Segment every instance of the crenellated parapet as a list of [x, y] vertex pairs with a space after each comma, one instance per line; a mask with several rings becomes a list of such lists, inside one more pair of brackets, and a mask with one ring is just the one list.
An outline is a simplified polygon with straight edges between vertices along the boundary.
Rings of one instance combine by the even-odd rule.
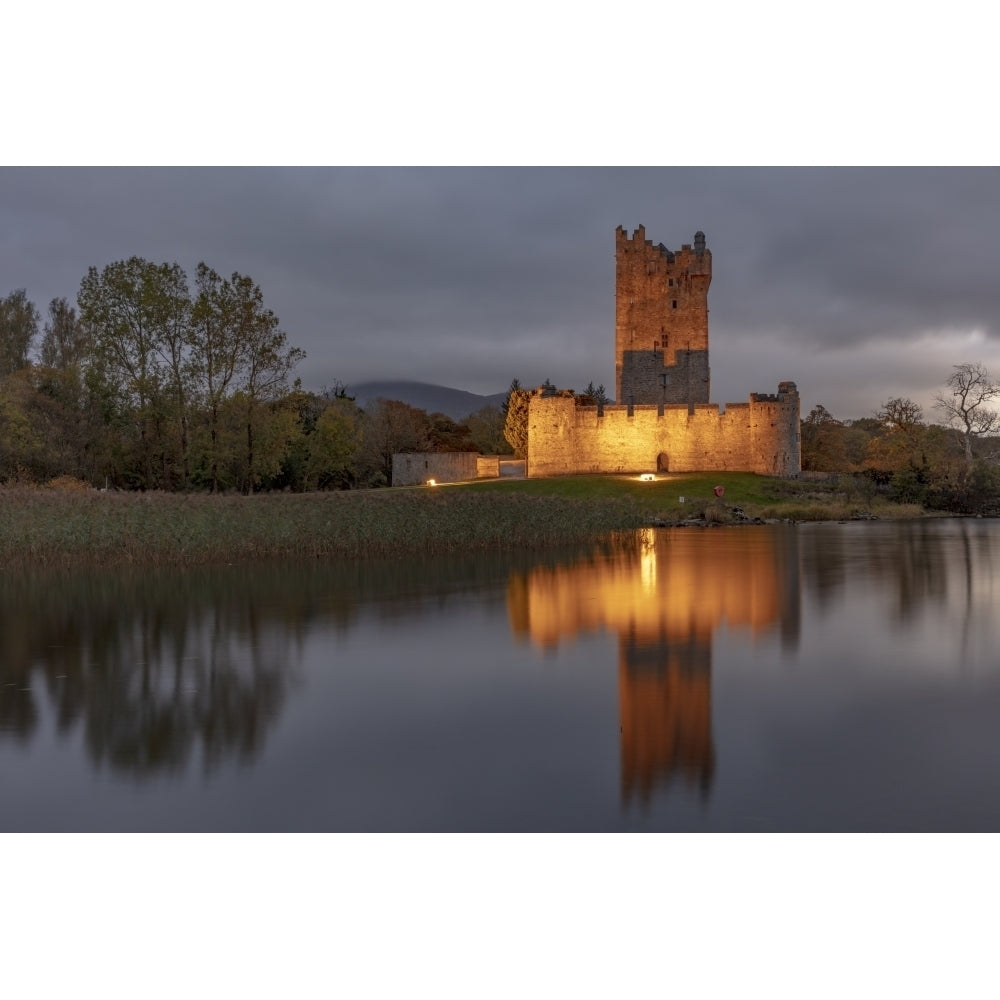
[[794, 476], [800, 472], [799, 396], [794, 383], [782, 382], [776, 395], [753, 393], [746, 403], [629, 405], [578, 406], [572, 396], [550, 395], [536, 388], [529, 399], [527, 476], [532, 477], [594, 473], [740, 471], [779, 476]]
[[531, 393], [528, 412], [527, 476], [531, 477], [592, 473], [739, 471], [778, 476], [796, 476], [801, 470], [799, 395], [794, 381], [781, 381], [777, 393], [751, 393], [747, 402], [718, 405], [709, 402], [708, 317], [707, 295], [712, 275], [712, 258], [702, 231], [695, 234], [694, 241], [675, 251], [646, 239], [643, 225], [630, 234], [619, 225], [616, 231], [616, 405], [581, 406], [573, 394], [542, 386]]

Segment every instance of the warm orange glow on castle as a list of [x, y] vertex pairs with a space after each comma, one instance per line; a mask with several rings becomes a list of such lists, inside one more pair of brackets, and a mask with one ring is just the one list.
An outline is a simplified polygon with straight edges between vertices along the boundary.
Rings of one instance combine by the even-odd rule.
[[761, 634], [777, 629], [798, 632], [798, 574], [794, 532], [783, 543], [779, 534], [743, 528], [720, 528], [707, 533], [685, 529], [643, 531], [640, 551], [598, 556], [567, 566], [541, 567], [511, 578], [508, 588], [508, 609], [513, 632], [546, 649], [585, 633], [605, 630], [618, 634], [619, 699], [623, 796], [628, 799], [635, 790], [645, 799], [657, 783], [679, 775], [707, 791], [716, 766], [711, 731], [712, 635], [722, 625]]
[[715, 471], [744, 471], [790, 477], [800, 472], [800, 399], [794, 381], [780, 381], [777, 394], [751, 393], [747, 402], [710, 404], [708, 292], [712, 279], [712, 254], [701, 231], [677, 252], [646, 239], [642, 225], [631, 236], [619, 226], [616, 232], [616, 313], [615, 336], [616, 405], [581, 405], [581, 398], [545, 387], [532, 391], [528, 415], [527, 475], [531, 477], [587, 473], [638, 473], [653, 469], [666, 472]]

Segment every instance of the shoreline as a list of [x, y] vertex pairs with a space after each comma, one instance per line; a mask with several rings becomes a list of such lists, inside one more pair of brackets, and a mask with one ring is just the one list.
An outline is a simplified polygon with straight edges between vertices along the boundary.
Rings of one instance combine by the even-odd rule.
[[[63, 491], [42, 487], [0, 487], [0, 566], [9, 571], [31, 566], [186, 566], [287, 558], [363, 559], [378, 558], [428, 558], [447, 554], [542, 550], [597, 541], [603, 537], [640, 528], [685, 528], [856, 520], [902, 519], [928, 515], [911, 505], [862, 510], [835, 503], [786, 504], [787, 512], [750, 503], [689, 502], [682, 518], [666, 493], [608, 492], [608, 483], [549, 483], [548, 493], [536, 483], [532, 490], [460, 489], [393, 489], [315, 493], [235, 495]], [[575, 495], [559, 494], [571, 488]]]

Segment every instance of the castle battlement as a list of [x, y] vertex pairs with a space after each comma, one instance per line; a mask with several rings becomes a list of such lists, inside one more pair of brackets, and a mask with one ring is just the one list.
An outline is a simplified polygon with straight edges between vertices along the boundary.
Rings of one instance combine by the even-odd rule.
[[798, 398], [797, 386], [795, 382], [787, 381], [779, 382], [778, 394], [751, 393], [751, 402], [760, 403], [789, 403], [793, 396], [797, 402]]
[[646, 239], [643, 225], [630, 236], [620, 225], [616, 230], [616, 399], [636, 403], [706, 403], [710, 397], [710, 375], [708, 355], [708, 315], [707, 296], [712, 274], [712, 255], [706, 248], [704, 232], [696, 233], [694, 245], [684, 244], [679, 252]]
[[748, 471], [785, 477], [800, 472], [800, 402], [795, 382], [781, 381], [776, 394], [751, 393], [746, 403], [711, 404], [708, 352], [708, 294], [712, 273], [712, 257], [701, 230], [677, 252], [647, 239], [642, 224], [630, 236], [620, 224], [616, 230], [616, 404], [582, 406], [571, 396], [536, 388], [529, 402], [527, 475], [532, 476], [589, 473], [617, 473], [713, 471]]
[[591, 473], [617, 473], [717, 471], [747, 471], [770, 475], [796, 475], [799, 467], [799, 403], [797, 394], [752, 394], [746, 403], [694, 404], [578, 406], [572, 397], [545, 395], [536, 388], [529, 399], [527, 473], [529, 477]]

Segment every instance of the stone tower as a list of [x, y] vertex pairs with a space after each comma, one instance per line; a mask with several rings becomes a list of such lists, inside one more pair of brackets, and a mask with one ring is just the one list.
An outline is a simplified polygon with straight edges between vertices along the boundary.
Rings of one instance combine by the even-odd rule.
[[708, 350], [708, 313], [707, 296], [712, 274], [712, 254], [706, 249], [704, 232], [695, 233], [694, 245], [684, 244], [679, 251], [671, 251], [661, 243], [653, 246], [641, 224], [630, 238], [620, 225], [616, 231], [616, 399], [619, 404], [709, 403], [710, 381]]

